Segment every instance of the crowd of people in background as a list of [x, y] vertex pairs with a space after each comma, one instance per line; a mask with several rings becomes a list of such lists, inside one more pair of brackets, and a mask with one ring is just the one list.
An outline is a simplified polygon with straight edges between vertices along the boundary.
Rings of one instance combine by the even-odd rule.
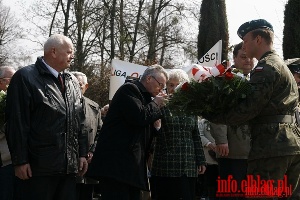
[[[292, 189], [287, 196], [291, 199], [300, 199], [300, 131], [299, 124], [300, 116], [298, 112], [300, 76], [300, 58], [289, 59], [285, 61], [279, 57], [273, 49], [274, 30], [271, 24], [265, 20], [260, 19], [243, 23], [238, 30], [238, 35], [244, 41], [234, 46], [232, 68], [240, 70], [253, 87], [253, 93], [230, 111], [216, 116], [193, 116], [173, 113], [167, 103], [179, 84], [190, 81], [187, 73], [181, 69], [165, 70], [161, 65], [152, 65], [145, 70], [140, 79], [127, 81], [117, 90], [109, 104], [101, 106], [84, 95], [89, 86], [87, 77], [83, 72], [67, 71], [74, 56], [72, 41], [64, 35], [56, 34], [50, 36], [44, 45], [44, 55], [37, 58], [35, 63], [15, 71], [14, 67], [0, 66], [0, 90], [6, 93], [5, 120], [0, 128], [0, 151], [1, 155], [0, 182], [0, 199], [7, 200], [151, 200], [188, 200], [203, 199], [208, 200], [223, 199], [246, 199], [246, 193], [242, 187], [242, 182], [249, 174], [255, 179], [274, 180], [274, 187], [279, 187], [276, 181], [285, 179]], [[228, 180], [229, 176], [237, 182], [237, 190], [225, 196], [218, 183], [222, 180]], [[249, 189], [256, 185], [247, 185]], [[256, 58], [257, 66], [253, 66]]]

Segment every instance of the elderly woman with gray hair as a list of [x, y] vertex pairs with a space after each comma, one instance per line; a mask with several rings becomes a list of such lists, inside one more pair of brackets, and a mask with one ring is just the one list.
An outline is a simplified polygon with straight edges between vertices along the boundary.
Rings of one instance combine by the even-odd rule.
[[[195, 190], [197, 175], [205, 172], [205, 159], [197, 122], [197, 116], [188, 116], [184, 114], [180, 116], [173, 115], [169, 107], [167, 106], [161, 108], [163, 116], [161, 120], [161, 131], [157, 136], [155, 140], [155, 144], [153, 156], [153, 161], [151, 170], [152, 180], [151, 191], [155, 193], [156, 200], [163, 200], [170, 199], [175, 200], [179, 199], [188, 200], [195, 200]], [[171, 96], [174, 92], [176, 87], [181, 83], [189, 81], [188, 76], [182, 69], [174, 69], [169, 71], [169, 78], [166, 84], [167, 93]]]

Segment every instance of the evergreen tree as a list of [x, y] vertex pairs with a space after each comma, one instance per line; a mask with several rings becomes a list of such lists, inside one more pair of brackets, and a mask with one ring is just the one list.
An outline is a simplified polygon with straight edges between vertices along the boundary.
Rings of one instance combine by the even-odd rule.
[[228, 25], [225, 0], [202, 0], [200, 11], [199, 29], [198, 40], [198, 59], [202, 58], [212, 46], [213, 47], [221, 38], [222, 42], [222, 60], [228, 60], [228, 48], [229, 40]]
[[286, 5], [285, 7], [284, 16], [284, 20], [283, 41], [283, 53], [284, 59], [286, 59], [300, 57], [300, 28], [299, 24], [300, 12], [300, 1], [298, 0], [289, 0]]

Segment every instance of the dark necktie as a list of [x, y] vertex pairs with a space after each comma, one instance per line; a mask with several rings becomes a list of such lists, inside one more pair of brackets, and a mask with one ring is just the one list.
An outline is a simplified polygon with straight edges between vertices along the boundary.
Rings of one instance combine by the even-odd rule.
[[64, 94], [64, 84], [63, 79], [61, 73], [59, 73], [58, 76], [58, 80], [60, 84], [62, 94], [63, 92]]

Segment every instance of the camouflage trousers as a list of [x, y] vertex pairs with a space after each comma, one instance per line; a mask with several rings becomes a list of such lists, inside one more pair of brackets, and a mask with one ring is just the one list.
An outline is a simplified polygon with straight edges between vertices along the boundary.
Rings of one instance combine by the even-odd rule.
[[288, 156], [283, 156], [251, 160], [248, 161], [247, 177], [247, 181], [249, 188], [248, 197], [251, 199], [281, 199], [300, 200], [300, 180], [299, 182], [300, 174], [300, 155], [290, 155]]

